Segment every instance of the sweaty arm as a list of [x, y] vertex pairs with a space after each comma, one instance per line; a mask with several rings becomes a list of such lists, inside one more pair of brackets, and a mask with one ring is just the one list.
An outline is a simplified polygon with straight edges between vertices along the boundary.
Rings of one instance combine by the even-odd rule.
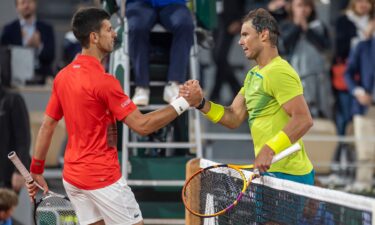
[[[243, 95], [239, 92], [237, 95], [230, 106], [224, 107], [224, 113], [220, 120], [218, 122], [224, 126], [233, 129], [239, 127], [242, 123], [247, 117], [247, 111], [245, 103], [245, 99]], [[204, 106], [201, 110], [202, 113], [207, 114], [212, 110], [212, 103], [210, 102], [206, 102]]]
[[[35, 149], [33, 155], [33, 159], [31, 165], [31, 174], [34, 180], [40, 185], [44, 188], [44, 193], [47, 193], [48, 189], [48, 185], [43, 177], [44, 163], [51, 141], [55, 128], [58, 123], [58, 121], [52, 118], [47, 115], [45, 115], [43, 122], [39, 130], [36, 140]], [[27, 183], [26, 186], [27, 186], [30, 198], [33, 199], [36, 194], [38, 190], [37, 186], [33, 183]]]
[[[284, 139], [290, 139], [286, 142], [294, 143], [300, 139], [309, 129], [313, 124], [312, 118], [307, 105], [303, 96], [304, 95], [298, 95], [290, 100], [283, 104], [282, 107], [291, 118], [282, 130], [283, 131]], [[281, 140], [278, 134], [278, 139], [270, 143], [269, 141], [261, 150], [255, 160], [254, 163], [255, 168], [258, 168], [260, 172], [266, 172], [270, 167], [272, 159], [275, 154], [275, 147], [273, 150], [271, 147], [271, 143], [278, 142]]]
[[137, 108], [122, 121], [133, 130], [139, 134], [144, 136], [152, 133], [156, 131], [165, 126], [178, 117], [176, 110], [170, 105], [162, 109], [147, 113], [148, 114], [142, 114]]
[[52, 138], [55, 128], [58, 123], [59, 122], [52, 118], [47, 115], [45, 115], [43, 122], [39, 130], [37, 137], [35, 146], [35, 150], [33, 154], [33, 157], [40, 160], [44, 160], [46, 157]]
[[303, 95], [300, 95], [295, 97], [289, 101], [283, 104], [282, 107], [287, 113], [290, 117], [289, 121], [286, 125], [283, 130], [287, 134], [292, 144], [298, 140], [310, 129], [313, 124], [313, 121], [309, 110]]

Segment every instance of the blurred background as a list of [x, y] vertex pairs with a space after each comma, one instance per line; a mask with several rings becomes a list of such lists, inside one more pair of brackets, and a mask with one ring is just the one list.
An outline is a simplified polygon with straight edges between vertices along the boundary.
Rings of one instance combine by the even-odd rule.
[[[373, 0], [197, 0], [186, 2], [194, 25], [194, 40], [187, 58], [189, 62], [184, 79], [198, 79], [204, 89], [206, 98], [224, 105], [230, 105], [240, 88], [247, 73], [255, 63], [246, 59], [238, 43], [242, 17], [253, 9], [261, 7], [269, 10], [279, 23], [280, 33], [278, 49], [282, 57], [289, 61], [299, 74], [304, 87], [304, 94], [314, 120], [314, 125], [304, 138], [308, 154], [315, 167], [317, 178], [324, 187], [367, 196], [375, 196], [373, 178], [375, 154], [375, 116], [373, 108], [374, 98], [373, 85], [375, 73], [375, 44], [365, 63], [358, 55], [358, 45], [371, 42], [374, 38], [375, 25]], [[73, 14], [78, 8], [92, 6], [105, 8], [112, 16], [112, 22], [118, 34], [116, 49], [102, 65], [121, 81], [126, 94], [132, 98], [137, 89], [136, 72], [129, 50], [133, 45], [131, 19], [127, 17], [124, 1], [32, 0], [0, 0], [1, 51], [0, 58], [1, 84], [0, 107], [4, 107], [6, 93], [10, 94], [14, 100], [12, 116], [2, 113], [7, 108], [0, 108], [0, 136], [1, 164], [5, 166], [7, 152], [15, 149], [27, 165], [43, 116], [43, 112], [48, 101], [54, 76], [80, 52], [80, 48], [70, 28], [70, 22]], [[191, 110], [166, 127], [148, 137], [141, 137], [119, 124], [119, 140], [118, 147], [123, 173], [135, 193], [148, 224], [184, 224], [184, 209], [179, 195], [185, 178], [185, 164], [192, 158], [201, 157], [220, 162], [241, 163], [251, 163], [254, 158], [253, 146], [247, 121], [239, 129], [230, 130], [209, 122], [196, 111]], [[151, 93], [148, 104], [139, 106], [144, 113], [160, 108], [166, 104], [163, 100], [163, 89], [168, 83], [167, 76], [173, 35], [157, 22], [150, 31], [149, 61], [141, 63], [149, 68]], [[51, 190], [64, 193], [61, 182], [64, 149], [67, 139], [65, 124], [61, 121], [55, 133], [46, 162], [47, 168], [45, 173]], [[30, 224], [31, 210], [25, 189], [15, 183], [12, 170], [1, 176], [1, 186], [12, 188], [19, 193], [19, 203], [13, 217], [25, 225]], [[361, 102], [358, 92], [364, 91], [370, 100], [365, 104]], [[367, 69], [372, 72], [361, 73]]]

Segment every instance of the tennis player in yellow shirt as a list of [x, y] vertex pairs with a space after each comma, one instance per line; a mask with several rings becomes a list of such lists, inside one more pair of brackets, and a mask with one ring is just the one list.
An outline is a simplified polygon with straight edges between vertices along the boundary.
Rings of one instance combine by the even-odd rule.
[[[314, 172], [312, 164], [307, 155], [301, 138], [309, 129], [313, 123], [308, 107], [303, 96], [303, 88], [299, 76], [289, 63], [279, 56], [277, 45], [279, 32], [276, 20], [265, 9], [255, 9], [244, 16], [239, 43], [243, 49], [245, 56], [250, 60], [255, 60], [257, 65], [248, 72], [242, 87], [230, 106], [225, 107], [205, 99], [201, 89], [201, 95], [190, 94], [201, 88], [198, 81], [194, 80], [187, 81], [180, 89], [180, 95], [187, 99], [202, 98], [201, 103], [196, 107], [211, 121], [232, 129], [240, 126], [244, 120], [248, 120], [254, 144], [256, 158], [254, 164], [261, 173], [301, 183], [314, 185]], [[302, 150], [282, 160], [271, 165], [272, 157], [297, 142], [302, 146]]]

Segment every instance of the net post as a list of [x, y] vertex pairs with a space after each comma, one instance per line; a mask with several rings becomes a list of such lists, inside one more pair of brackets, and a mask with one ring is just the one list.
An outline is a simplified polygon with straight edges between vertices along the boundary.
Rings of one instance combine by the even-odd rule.
[[[189, 160], [186, 165], [186, 179], [193, 175], [196, 171], [200, 169], [200, 160], [199, 158], [195, 158], [190, 160]], [[188, 225], [195, 225], [202, 224], [201, 218], [198, 217], [194, 215], [187, 210], [185, 208], [185, 224]], [[196, 206], [198, 207], [200, 203], [199, 195], [191, 195], [189, 196], [193, 196], [197, 199], [191, 199], [191, 202], [198, 205]], [[198, 193], [199, 193], [200, 185], [198, 185], [192, 189]]]

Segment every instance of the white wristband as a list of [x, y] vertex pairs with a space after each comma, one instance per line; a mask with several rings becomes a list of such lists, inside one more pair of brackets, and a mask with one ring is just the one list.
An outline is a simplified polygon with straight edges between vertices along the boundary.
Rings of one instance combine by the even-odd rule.
[[181, 97], [180, 97], [176, 99], [171, 102], [170, 105], [173, 106], [173, 107], [176, 111], [178, 115], [180, 115], [190, 107], [189, 103], [187, 102], [185, 98]]

